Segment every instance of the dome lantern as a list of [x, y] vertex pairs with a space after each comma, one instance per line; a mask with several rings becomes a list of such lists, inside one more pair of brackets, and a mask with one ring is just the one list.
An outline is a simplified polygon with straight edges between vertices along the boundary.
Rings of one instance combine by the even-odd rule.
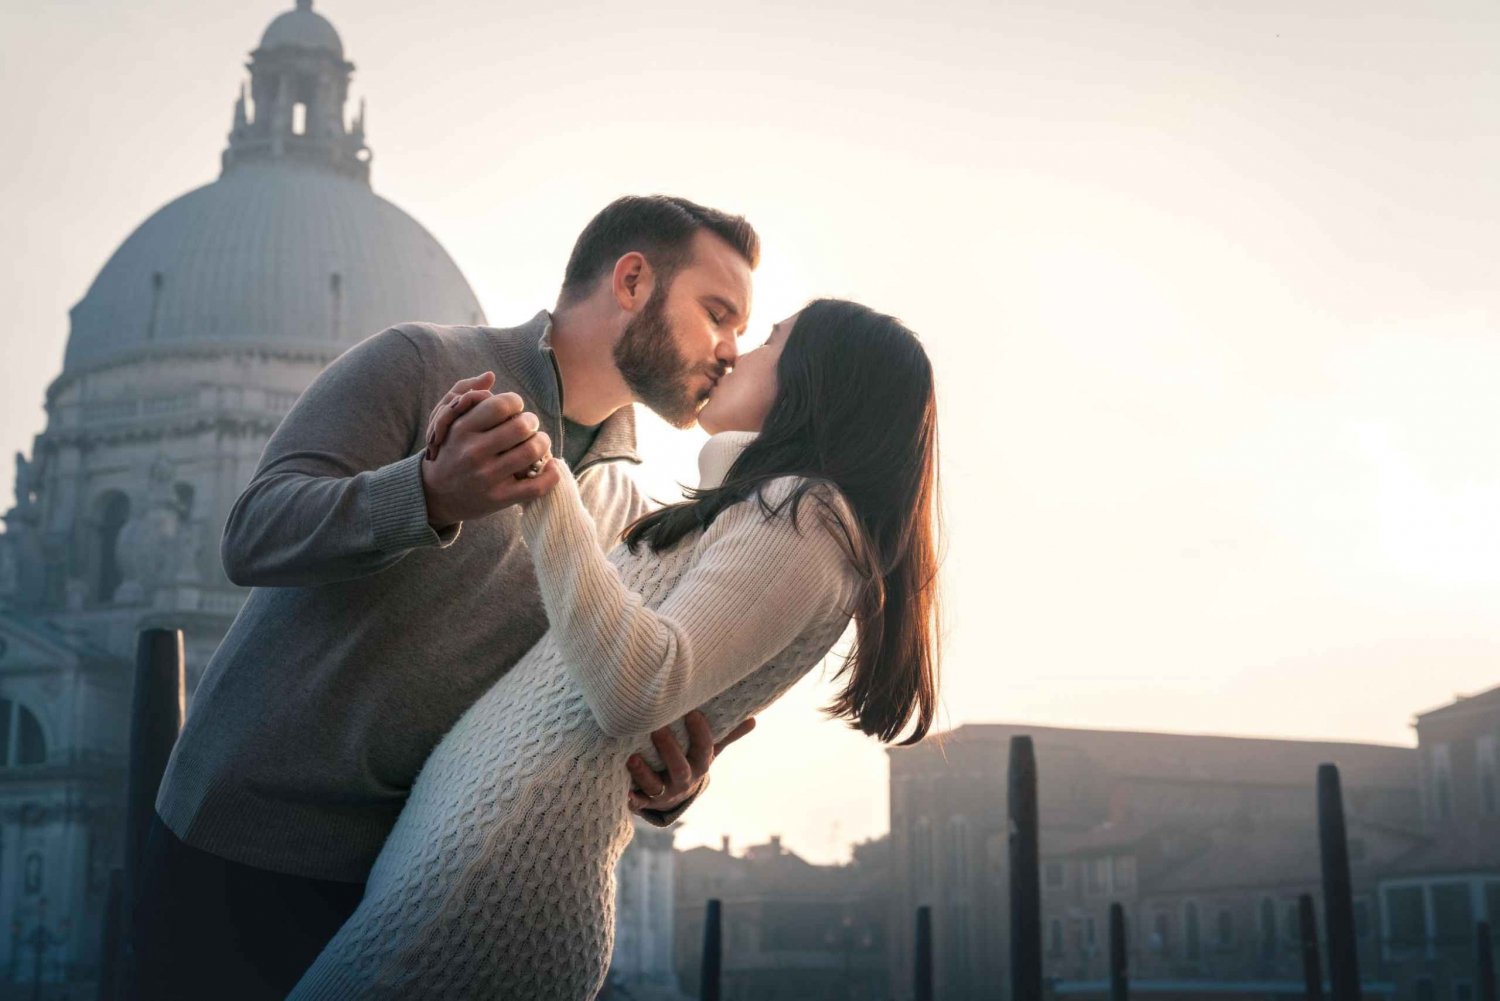
[[249, 109], [241, 98], [221, 164], [225, 175], [244, 163], [272, 160], [287, 160], [327, 169], [368, 183], [371, 155], [360, 128], [352, 131], [345, 124], [345, 107], [354, 64], [344, 59], [342, 41], [330, 21], [312, 10], [312, 0], [297, 0], [295, 9], [277, 16], [266, 30], [248, 65], [251, 76]]

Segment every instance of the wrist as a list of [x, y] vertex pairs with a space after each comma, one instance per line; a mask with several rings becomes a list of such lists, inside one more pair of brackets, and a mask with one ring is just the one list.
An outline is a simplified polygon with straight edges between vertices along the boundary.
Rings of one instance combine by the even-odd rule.
[[428, 523], [434, 530], [440, 532], [450, 529], [462, 520], [452, 516], [443, 506], [440, 497], [433, 487], [430, 481], [432, 463], [424, 458], [420, 465], [420, 476]]

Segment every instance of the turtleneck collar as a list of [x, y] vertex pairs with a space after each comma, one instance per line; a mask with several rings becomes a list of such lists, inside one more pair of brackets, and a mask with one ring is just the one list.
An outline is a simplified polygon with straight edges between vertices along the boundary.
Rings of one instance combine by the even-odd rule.
[[725, 431], [711, 436], [700, 451], [698, 462], [700, 475], [699, 490], [715, 489], [722, 484], [735, 460], [758, 436], [757, 432], [739, 431]]

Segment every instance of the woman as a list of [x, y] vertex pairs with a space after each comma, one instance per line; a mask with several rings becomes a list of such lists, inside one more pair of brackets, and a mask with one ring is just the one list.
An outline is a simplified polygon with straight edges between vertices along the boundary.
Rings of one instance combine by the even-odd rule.
[[626, 758], [638, 752], [660, 767], [646, 734], [700, 707], [716, 736], [772, 703], [826, 655], [853, 618], [858, 635], [830, 713], [886, 742], [913, 724], [905, 743], [920, 741], [932, 725], [936, 696], [934, 635], [936, 417], [932, 369], [916, 337], [897, 321], [854, 303], [820, 299], [777, 325], [764, 346], [743, 356], [699, 416], [711, 436], [700, 457], [701, 483], [689, 500], [646, 515], [606, 558], [569, 470], [555, 459], [542, 471], [556, 486], [524, 511], [522, 521], [551, 628], [532, 650], [462, 717], [428, 758], [371, 873], [362, 903], [289, 996], [294, 999], [514, 998], [589, 1001], [604, 982], [612, 945], [615, 863], [632, 836], [627, 788], [618, 778]]

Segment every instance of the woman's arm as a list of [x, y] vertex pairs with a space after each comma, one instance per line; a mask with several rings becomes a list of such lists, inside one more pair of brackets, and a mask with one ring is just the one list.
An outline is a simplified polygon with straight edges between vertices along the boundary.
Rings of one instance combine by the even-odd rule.
[[[526, 506], [521, 529], [531, 549], [544, 605], [565, 659], [581, 683], [585, 699], [603, 731], [612, 736], [640, 736], [676, 720], [763, 665], [814, 624], [849, 613], [858, 580], [841, 541], [827, 525], [816, 498], [806, 498], [796, 528], [788, 511], [768, 518], [755, 499], [723, 510], [699, 543], [700, 555], [657, 610], [646, 609], [640, 596], [626, 588], [601, 551], [571, 473], [563, 466], [559, 485], [544, 498]], [[795, 481], [787, 478], [765, 488], [773, 502], [786, 496]]]

